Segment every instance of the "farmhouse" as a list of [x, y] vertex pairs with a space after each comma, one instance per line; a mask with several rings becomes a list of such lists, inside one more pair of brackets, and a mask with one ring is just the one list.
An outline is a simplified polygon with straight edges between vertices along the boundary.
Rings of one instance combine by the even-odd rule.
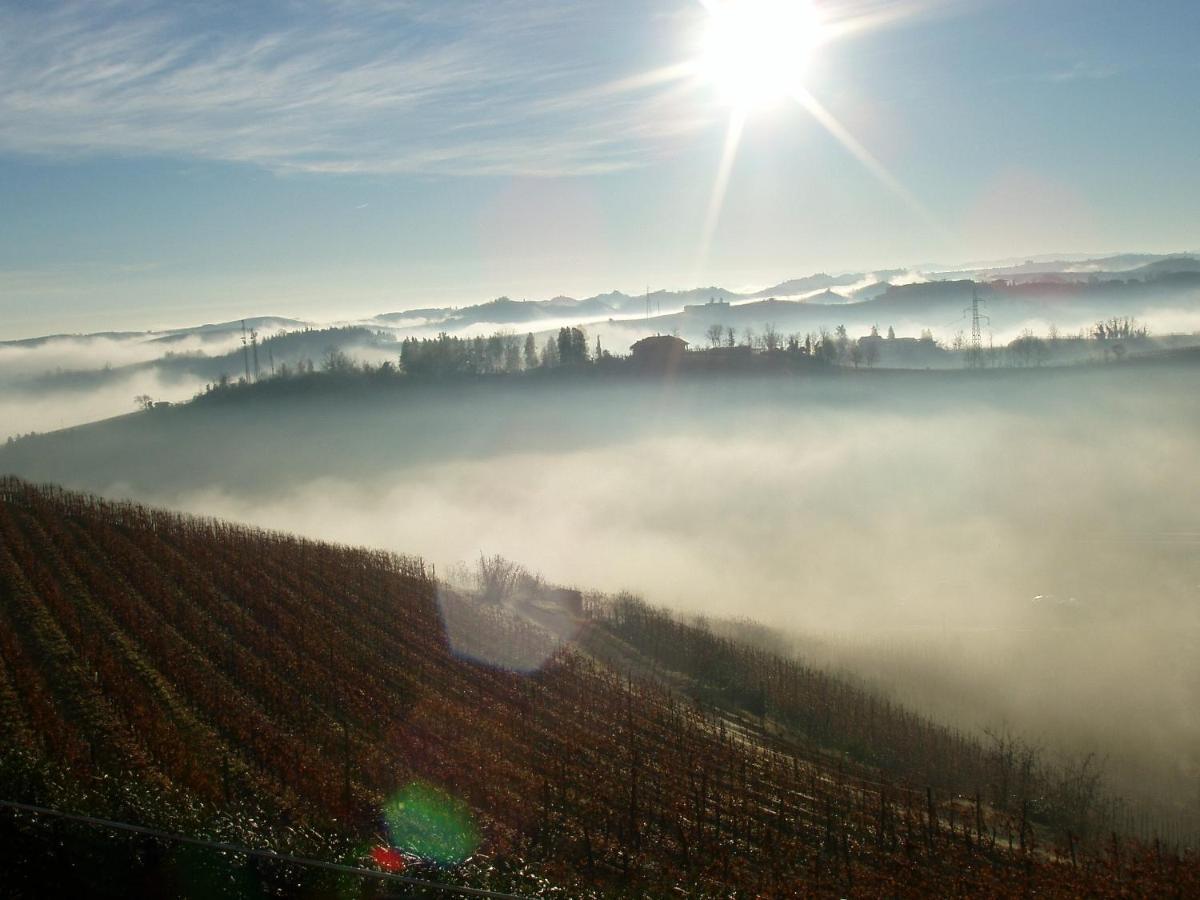
[[688, 342], [678, 337], [666, 335], [657, 335], [640, 339], [630, 347], [632, 359], [637, 364], [655, 368], [673, 368], [678, 365], [687, 349]]

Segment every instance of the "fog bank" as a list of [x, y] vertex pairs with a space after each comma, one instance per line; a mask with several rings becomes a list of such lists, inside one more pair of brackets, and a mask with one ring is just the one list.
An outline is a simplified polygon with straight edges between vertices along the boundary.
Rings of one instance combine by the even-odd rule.
[[1063, 372], [846, 373], [780, 379], [509, 383], [209, 403], [146, 414], [12, 447], [0, 457], [0, 468], [150, 502], [332, 540], [418, 553], [439, 565], [500, 553], [560, 583], [609, 591], [628, 589], [680, 611], [751, 617], [822, 641], [797, 645], [812, 659], [871, 677], [905, 702], [971, 729], [1008, 725], [1050, 744], [1107, 754], [1120, 785], [1194, 803], [1200, 764], [1200, 664], [1192, 649], [1200, 632], [1200, 411], [1194, 402], [1197, 371], [1185, 365], [1107, 367]]

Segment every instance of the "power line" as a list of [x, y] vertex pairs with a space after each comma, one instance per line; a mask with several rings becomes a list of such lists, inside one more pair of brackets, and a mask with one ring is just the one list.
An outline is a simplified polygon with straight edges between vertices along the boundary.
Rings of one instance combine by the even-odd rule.
[[526, 896], [463, 886], [445, 884], [393, 873], [377, 871], [360, 867], [279, 853], [270, 850], [247, 847], [231, 843], [208, 840], [119, 821], [65, 812], [60, 810], [0, 799], [0, 807], [47, 817], [54, 817], [64, 820], [138, 834], [166, 841], [187, 844], [308, 867], [379, 879], [461, 895], [510, 900], [532, 900]]

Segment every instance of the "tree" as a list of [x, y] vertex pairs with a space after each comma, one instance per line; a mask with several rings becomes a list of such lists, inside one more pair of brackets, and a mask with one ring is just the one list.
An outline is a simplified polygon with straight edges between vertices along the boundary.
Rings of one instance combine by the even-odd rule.
[[580, 365], [586, 363], [589, 359], [585, 333], [577, 327], [561, 327], [558, 333], [557, 340], [558, 357], [560, 365]]
[[726, 327], [726, 340], [727, 346], [731, 348], [736, 345], [736, 336], [735, 329], [731, 326]]
[[1046, 342], [1035, 335], [1031, 329], [1026, 329], [1008, 345], [1010, 361], [1016, 366], [1041, 366], [1050, 355], [1050, 349]]
[[870, 329], [870, 337], [875, 338], [879, 338], [880, 334], [879, 329], [877, 324], [873, 324]]
[[768, 352], [774, 352], [779, 349], [781, 341], [779, 333], [773, 324], [768, 323], [764, 326], [762, 342], [764, 349]]
[[856, 341], [850, 344], [848, 348], [848, 358], [855, 368], [858, 368], [863, 359], [863, 348], [861, 343]]
[[524, 348], [524, 365], [526, 369], [532, 369], [537, 367], [538, 363], [538, 356], [535, 339], [533, 333], [528, 333], [525, 339]]
[[566, 327], [559, 328], [557, 336], [557, 349], [559, 364], [566, 365], [572, 361], [572, 348], [570, 328]]
[[154, 407], [154, 400], [149, 394], [141, 394], [134, 398], [136, 404], [143, 410], [148, 410]]
[[502, 371], [504, 366], [505, 350], [504, 334], [498, 333], [486, 338], [484, 371], [491, 373]]
[[892, 340], [896, 339], [896, 333], [895, 335], [894, 327], [889, 325], [887, 332], [887, 339]]
[[322, 371], [335, 374], [351, 372], [355, 367], [353, 362], [347, 354], [338, 347], [328, 347], [322, 362]]
[[864, 349], [864, 357], [865, 361], [869, 367], [873, 367], [879, 360], [880, 354], [879, 339], [868, 340]]
[[517, 372], [521, 370], [522, 347], [520, 338], [514, 334], [504, 334], [502, 339], [503, 343], [503, 368], [505, 372]]
[[814, 354], [816, 358], [825, 363], [830, 364], [834, 363], [838, 357], [838, 351], [837, 346], [833, 338], [828, 331], [822, 328], [818, 339], [814, 346]]
[[713, 324], [707, 328], [706, 335], [712, 347], [715, 348], [720, 347], [724, 333], [724, 327], [719, 324]]

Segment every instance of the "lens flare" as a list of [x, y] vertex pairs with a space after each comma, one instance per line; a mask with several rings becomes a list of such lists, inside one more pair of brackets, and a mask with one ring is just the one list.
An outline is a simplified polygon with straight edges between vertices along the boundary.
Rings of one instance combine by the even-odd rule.
[[439, 584], [437, 598], [442, 622], [451, 652], [460, 659], [527, 675], [543, 668], [559, 649], [573, 640], [582, 625], [582, 597], [578, 591], [547, 585], [526, 574], [505, 584], [501, 592], [481, 590], [477, 587], [457, 588]]
[[479, 846], [480, 837], [469, 808], [466, 804], [439, 788], [422, 782], [413, 782], [384, 804], [383, 815], [396, 859], [402, 859], [404, 853], [447, 866], [458, 864], [470, 857]]
[[393, 873], [403, 872], [407, 866], [407, 862], [403, 852], [393, 847], [378, 846], [373, 848], [370, 853], [370, 858], [377, 866], [385, 871]]

